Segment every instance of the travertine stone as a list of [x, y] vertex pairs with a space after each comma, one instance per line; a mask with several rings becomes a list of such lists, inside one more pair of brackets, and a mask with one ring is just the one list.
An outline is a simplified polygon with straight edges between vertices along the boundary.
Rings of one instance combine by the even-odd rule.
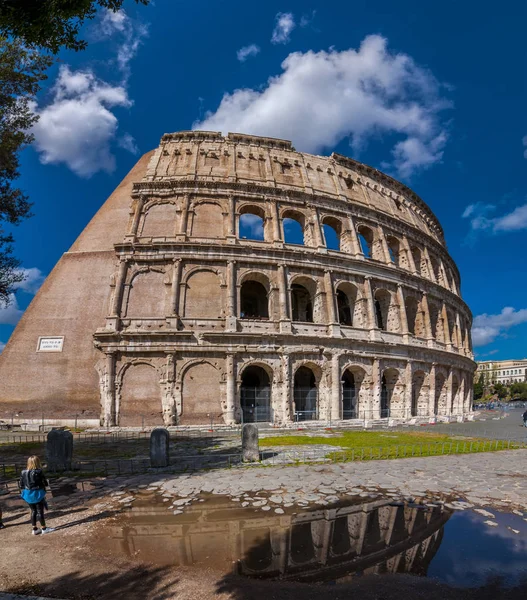
[[260, 460], [259, 453], [259, 448], [258, 427], [254, 424], [245, 424], [242, 428], [242, 458], [243, 462], [257, 462]]
[[150, 437], [150, 461], [151, 467], [167, 467], [169, 464], [169, 453], [170, 435], [168, 430], [161, 428], [156, 428], [152, 430]]
[[[262, 421], [280, 424], [304, 420], [361, 421], [462, 417], [472, 410], [472, 379], [475, 366], [470, 339], [471, 313], [460, 296], [460, 275], [446, 248], [442, 228], [429, 207], [409, 188], [371, 167], [337, 154], [325, 158], [297, 152], [289, 141], [239, 134], [190, 131], [164, 135], [157, 150], [142, 158], [56, 266], [26, 312], [0, 357], [0, 418], [14, 422], [46, 419], [47, 423], [101, 422], [104, 426], [215, 425]], [[63, 352], [36, 352], [39, 336], [64, 336]], [[303, 245], [291, 242], [286, 219], [295, 220], [303, 235]], [[245, 218], [262, 235], [239, 235]], [[339, 247], [329, 247], [331, 229]]]
[[70, 469], [71, 467], [73, 452], [73, 436], [71, 432], [59, 430], [51, 430], [47, 436], [46, 450], [47, 468], [51, 471], [61, 471]]

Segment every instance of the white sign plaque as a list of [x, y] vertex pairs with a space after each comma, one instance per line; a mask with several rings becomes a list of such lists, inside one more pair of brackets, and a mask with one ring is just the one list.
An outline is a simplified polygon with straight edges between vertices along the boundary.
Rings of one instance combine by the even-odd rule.
[[62, 352], [63, 348], [64, 337], [63, 336], [59, 337], [39, 337], [37, 352]]

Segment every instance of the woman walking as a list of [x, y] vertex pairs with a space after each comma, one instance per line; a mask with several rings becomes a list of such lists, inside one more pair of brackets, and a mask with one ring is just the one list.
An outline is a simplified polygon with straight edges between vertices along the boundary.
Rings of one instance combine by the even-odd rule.
[[[42, 466], [40, 460], [37, 456], [29, 456], [27, 463], [27, 469], [23, 470], [21, 475], [20, 482], [21, 496], [28, 504], [31, 510], [32, 535], [52, 533], [54, 529], [46, 526], [44, 512], [46, 504], [45, 500], [47, 481], [42, 470]], [[37, 516], [41, 526], [40, 530], [37, 526]]]

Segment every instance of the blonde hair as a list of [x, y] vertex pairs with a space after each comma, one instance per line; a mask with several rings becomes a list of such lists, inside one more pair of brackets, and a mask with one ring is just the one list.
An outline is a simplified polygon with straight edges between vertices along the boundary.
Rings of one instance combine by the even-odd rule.
[[40, 460], [38, 456], [34, 455], [33, 455], [28, 458], [27, 463], [27, 469], [30, 470], [41, 469], [42, 465]]

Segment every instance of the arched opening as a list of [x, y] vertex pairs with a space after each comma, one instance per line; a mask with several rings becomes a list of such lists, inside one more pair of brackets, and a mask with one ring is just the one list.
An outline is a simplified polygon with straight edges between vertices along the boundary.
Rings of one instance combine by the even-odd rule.
[[286, 211], [283, 215], [282, 219], [283, 229], [283, 239], [286, 244], [305, 245], [305, 240], [304, 236], [305, 230], [305, 218], [303, 214], [295, 211]]
[[296, 421], [314, 420], [318, 418], [317, 393], [317, 385], [315, 376], [312, 370], [302, 365], [296, 372], [294, 378], [294, 403], [295, 417]]
[[420, 302], [415, 297], [411, 296], [405, 299], [405, 307], [409, 332], [417, 337], [426, 338], [426, 331], [423, 311], [422, 311]]
[[327, 217], [323, 219], [322, 224], [327, 249], [341, 251], [341, 245], [342, 225], [340, 221], [332, 217]]
[[201, 270], [191, 273], [186, 282], [184, 309], [183, 313], [185, 318], [193, 318], [200, 319], [209, 318], [221, 318], [224, 308], [224, 303], [223, 299], [224, 293], [219, 277], [214, 271]]
[[261, 241], [265, 241], [265, 211], [256, 207], [248, 206], [242, 208], [240, 211], [239, 224], [239, 238], [242, 239]]
[[121, 396], [119, 408], [118, 422], [119, 426], [154, 426], [163, 425], [163, 418], [159, 375], [151, 365], [141, 363], [133, 364], [127, 368], [122, 379]]
[[342, 418], [345, 420], [358, 418], [358, 399], [357, 386], [354, 373], [347, 369], [344, 373], [341, 380], [342, 386]]
[[441, 270], [440, 265], [438, 261], [435, 257], [431, 256], [430, 259], [431, 264], [434, 277], [435, 281], [439, 284], [444, 284]]
[[388, 368], [383, 372], [381, 383], [381, 395], [380, 418], [387, 418], [391, 416], [391, 407], [394, 390], [398, 382], [399, 374], [397, 370], [392, 368]]
[[422, 251], [417, 247], [415, 246], [411, 248], [411, 252], [415, 266], [417, 272], [422, 276], [426, 276], [426, 266], [422, 262]]
[[444, 343], [445, 341], [443, 316], [439, 306], [434, 302], [429, 302], [429, 309], [430, 319], [431, 325], [432, 335], [435, 341]]
[[389, 253], [391, 262], [397, 266], [401, 266], [400, 263], [400, 258], [401, 248], [399, 240], [393, 236], [388, 236], [386, 239]]
[[244, 319], [269, 319], [269, 311], [267, 291], [263, 284], [257, 281], [251, 280], [247, 280], [242, 283], [240, 294], [240, 317]]
[[428, 400], [427, 387], [425, 386], [426, 378], [426, 374], [422, 371], [416, 371], [413, 376], [412, 381], [411, 415], [412, 417], [421, 416], [426, 416], [428, 413]]
[[271, 405], [271, 385], [269, 376], [265, 369], [259, 366], [252, 365], [243, 370], [240, 391], [240, 402], [242, 413], [242, 422], [272, 422]]
[[350, 283], [341, 283], [337, 289], [337, 303], [339, 323], [346, 326], [361, 327], [362, 323], [360, 312], [360, 304], [358, 300], [358, 290], [356, 286]]
[[373, 246], [374, 240], [374, 236], [373, 231], [369, 228], [365, 226], [359, 226], [357, 230], [358, 237], [362, 252], [365, 258], [372, 258]]
[[454, 375], [452, 379], [452, 392], [450, 412], [451, 414], [455, 414], [457, 412], [458, 402], [458, 397], [460, 386], [458, 378]]
[[219, 371], [214, 366], [207, 362], [201, 362], [191, 365], [184, 373], [182, 383], [182, 412], [180, 420], [181, 425], [198, 424], [223, 423], [223, 415], [221, 401], [221, 384]]
[[194, 206], [192, 210], [192, 237], [207, 238], [220, 238], [224, 237], [224, 222], [223, 209], [219, 204], [210, 202], [203, 202]]
[[304, 285], [293, 283], [291, 287], [291, 292], [292, 320], [300, 322], [314, 322], [313, 303], [313, 298], [311, 293]]
[[176, 207], [173, 203], [152, 204], [148, 209], [144, 217], [141, 237], [170, 237], [175, 234], [176, 212]]
[[375, 314], [377, 327], [382, 330], [389, 331], [389, 315], [391, 304], [391, 294], [387, 290], [379, 289], [375, 291], [374, 300]]
[[133, 278], [129, 287], [129, 293], [126, 311], [126, 317], [133, 318], [162, 318], [166, 315], [165, 298], [167, 286], [164, 283], [165, 274], [161, 272], [148, 270], [137, 273]]

